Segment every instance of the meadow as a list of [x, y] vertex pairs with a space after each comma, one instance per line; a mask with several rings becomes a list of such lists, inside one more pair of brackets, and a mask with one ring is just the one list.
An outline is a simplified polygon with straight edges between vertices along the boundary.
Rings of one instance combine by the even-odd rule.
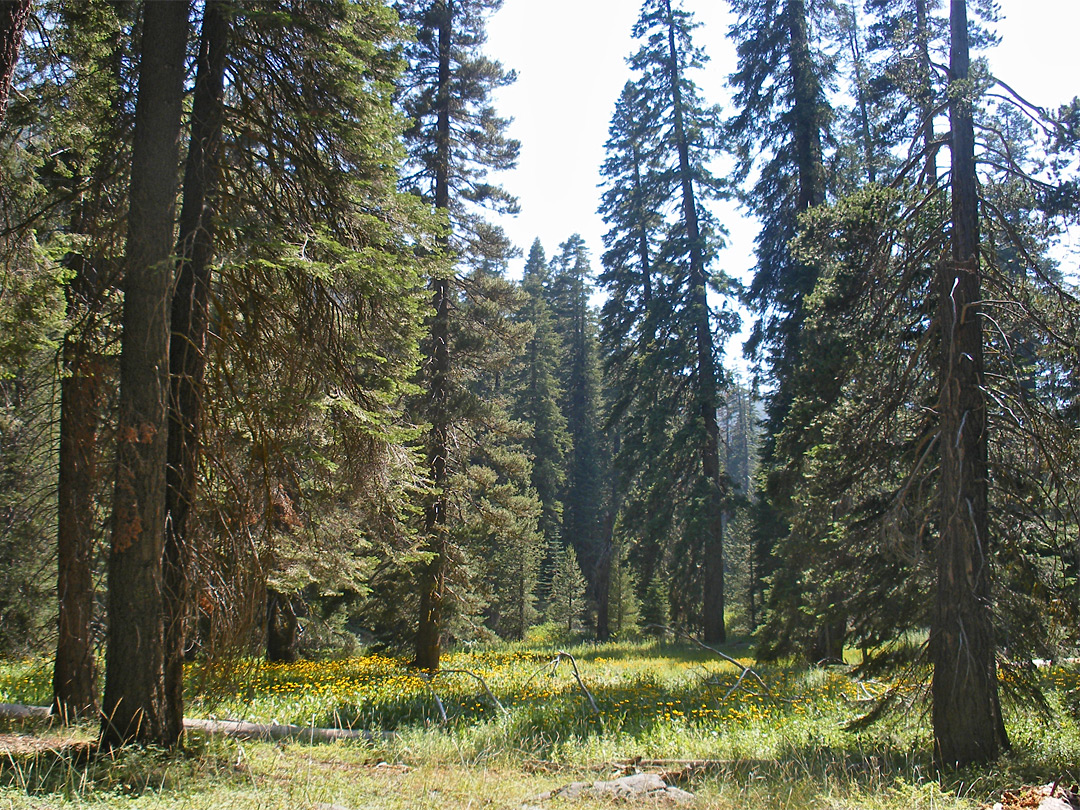
[[[1048, 706], [1010, 704], [1008, 723], [1014, 751], [989, 768], [939, 773], [932, 763], [928, 705], [916, 685], [905, 689], [894, 710], [866, 729], [845, 730], [896, 682], [861, 679], [850, 667], [754, 666], [763, 684], [708, 651], [688, 645], [655, 641], [569, 647], [560, 659], [553, 648], [519, 645], [459, 650], [446, 657], [443, 672], [430, 681], [407, 669], [403, 659], [374, 654], [346, 659], [274, 664], [251, 660], [190, 666], [187, 716], [363, 730], [365, 739], [319, 744], [247, 741], [188, 732], [183, 753], [129, 750], [98, 759], [87, 755], [95, 728], [62, 729], [38, 723], [7, 721], [0, 764], [0, 808], [354, 808], [517, 808], [540, 805], [539, 794], [570, 782], [602, 779], [637, 768], [659, 772], [696, 796], [691, 808], [973, 808], [994, 802], [1004, 789], [1031, 784], [1080, 782], [1080, 735], [1075, 712], [1080, 670], [1053, 666], [1040, 672]], [[0, 702], [40, 705], [49, 702], [51, 673], [46, 661], [8, 662], [0, 672]], [[604, 800], [551, 800], [542, 806], [586, 808], [612, 806]]]

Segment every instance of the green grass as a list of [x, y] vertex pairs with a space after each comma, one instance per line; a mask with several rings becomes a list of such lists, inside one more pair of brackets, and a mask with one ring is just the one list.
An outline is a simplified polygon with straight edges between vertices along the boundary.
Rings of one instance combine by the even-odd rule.
[[[321, 745], [253, 743], [189, 735], [184, 753], [125, 751], [108, 761], [85, 756], [93, 728], [71, 732], [41, 727], [10, 726], [6, 731], [44, 738], [54, 750], [16, 750], [0, 757], [0, 807], [308, 808], [321, 801], [351, 808], [412, 808], [521, 807], [545, 790], [577, 780], [607, 777], [625, 760], [707, 760], [708, 764], [682, 773], [683, 787], [698, 794], [697, 807], [832, 808], [971, 808], [1016, 785], [1080, 780], [1080, 736], [1070, 695], [1080, 693], [1077, 670], [1050, 669], [1042, 676], [1050, 701], [1050, 721], [1017, 707], [1009, 711], [1009, 730], [1016, 750], [987, 769], [938, 774], [931, 765], [928, 708], [918, 700], [862, 732], [843, 730], [888, 683], [858, 683], [845, 668], [758, 667], [768, 692], [748, 678], [734, 692], [739, 670], [705, 650], [656, 642], [570, 648], [599, 711], [594, 713], [567, 660], [553, 666], [553, 651], [523, 646], [490, 647], [453, 653], [444, 660], [445, 668], [468, 670], [484, 679], [503, 711], [470, 675], [446, 673], [429, 682], [406, 669], [402, 660], [378, 656], [277, 666], [254, 661], [192, 667], [188, 673], [188, 716], [359, 728], [375, 731], [374, 742]], [[41, 704], [49, 700], [48, 666], [29, 660], [0, 667], [0, 701]]]

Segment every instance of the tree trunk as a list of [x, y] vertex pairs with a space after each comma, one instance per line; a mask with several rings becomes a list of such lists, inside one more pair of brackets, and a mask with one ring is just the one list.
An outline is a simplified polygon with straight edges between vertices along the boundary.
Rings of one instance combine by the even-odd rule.
[[116, 476], [111, 545], [108, 567], [108, 646], [101, 743], [106, 748], [129, 742], [174, 746], [178, 740], [169, 721], [164, 686], [164, 613], [162, 571], [165, 521], [165, 485], [169, 352], [169, 314], [173, 277], [171, 256], [175, 245], [173, 231], [188, 17], [187, 2], [145, 3], [132, 163], [125, 272]]
[[613, 538], [614, 512], [609, 508], [604, 516], [603, 527], [603, 540], [597, 563], [594, 577], [597, 608], [596, 623], [596, 636], [598, 641], [606, 641], [610, 639], [611, 633], [610, 608], [610, 582], [613, 558], [614, 546]]
[[164, 673], [169, 722], [176, 726], [169, 731], [178, 735], [183, 727], [183, 666], [185, 658], [185, 623], [191, 602], [191, 579], [195, 558], [191, 517], [196, 495], [196, 479], [201, 437], [202, 408], [209, 315], [210, 262], [214, 246], [214, 216], [215, 179], [220, 162], [224, 80], [229, 21], [221, 0], [210, 0], [205, 7], [191, 117], [191, 134], [184, 179], [178, 246], [181, 258], [172, 306], [172, 332], [170, 344], [170, 386], [166, 489], [166, 530], [164, 539], [165, 653]]
[[[413, 665], [426, 672], [438, 670], [441, 655], [447, 558], [446, 521], [448, 498], [446, 491], [450, 439], [449, 432], [449, 378], [451, 369], [450, 342], [450, 281], [447, 274], [432, 279], [432, 308], [429, 389], [430, 424], [428, 455], [429, 474], [433, 490], [425, 511], [426, 551], [431, 555], [429, 562], [420, 569], [420, 610]], [[435, 4], [439, 12], [439, 51], [435, 169], [435, 209], [448, 217], [450, 205], [450, 185], [451, 140], [450, 136], [452, 12], [449, 2], [442, 0]], [[449, 237], [440, 237], [439, 244], [446, 260], [450, 260]]]
[[825, 202], [825, 175], [822, 155], [820, 110], [822, 105], [820, 85], [815, 74], [810, 48], [806, 7], [804, 0], [788, 0], [786, 8], [789, 33], [789, 59], [794, 97], [794, 140], [799, 181], [798, 212]]
[[[96, 686], [97, 676], [91, 629], [95, 597], [92, 570], [94, 535], [94, 499], [97, 491], [98, 429], [103, 401], [104, 363], [95, 342], [101, 339], [95, 322], [105, 294], [105, 280], [115, 271], [113, 261], [74, 252], [65, 257], [65, 265], [74, 273], [65, 291], [68, 321], [74, 325], [65, 335], [62, 352], [64, 369], [61, 385], [60, 437], [57, 491], [58, 631], [53, 683], [53, 710], [65, 722], [97, 714]], [[91, 194], [79, 193], [72, 205], [71, 233], [89, 235], [98, 230], [103, 204], [102, 194], [113, 162], [99, 157], [92, 162], [89, 178], [72, 177], [71, 188], [92, 187]], [[113, 32], [110, 65], [113, 81], [109, 126], [117, 127], [123, 104], [121, 96], [123, 42], [119, 32]]]
[[299, 623], [292, 597], [268, 588], [267, 595], [267, 640], [266, 661], [291, 663], [297, 660], [297, 647], [299, 636]]
[[1009, 746], [999, 703], [990, 595], [987, 456], [987, 406], [981, 391], [983, 380], [983, 346], [980, 301], [978, 203], [971, 102], [961, 84], [968, 79], [969, 57], [965, 0], [951, 0], [951, 80], [962, 89], [953, 95], [950, 110], [952, 133], [952, 262], [940, 263], [938, 319], [941, 331], [940, 427], [941, 467], [937, 605], [930, 640], [930, 653], [934, 668], [932, 684], [932, 715], [937, 757], [945, 765], [990, 761]]
[[25, 29], [31, 13], [32, 0], [1, 0], [0, 5], [0, 124], [4, 120], [7, 103], [22, 42]]
[[926, 152], [925, 165], [926, 182], [931, 186], [936, 186], [938, 178], [937, 149], [934, 143], [935, 138], [934, 119], [935, 100], [933, 89], [934, 66], [930, 55], [929, 44], [931, 35], [927, 0], [916, 0], [916, 27], [915, 31], [919, 56], [919, 64], [918, 68], [921, 81], [925, 88], [919, 99], [919, 106], [922, 122], [923, 145]]
[[710, 314], [708, 305], [704, 253], [690, 166], [688, 137], [685, 131], [681, 85], [675, 37], [675, 28], [669, 0], [665, 0], [668, 28], [669, 65], [674, 123], [679, 159], [679, 172], [682, 194], [682, 209], [689, 246], [690, 271], [689, 275], [690, 299], [695, 326], [697, 350], [696, 388], [697, 416], [701, 421], [700, 448], [702, 470], [708, 489], [705, 500], [707, 530], [704, 545], [703, 639], [709, 644], [726, 641], [724, 577], [724, 498], [726, 491], [726, 479], [721, 468], [719, 453], [719, 427], [717, 419], [717, 379]]
[[[101, 395], [99, 370], [90, 356], [87, 336], [67, 335], [63, 346], [64, 376], [61, 381], [60, 444], [57, 490], [58, 501], [57, 554], [58, 637], [53, 679], [53, 705], [55, 713], [65, 722], [95, 715], [97, 706], [95, 691], [96, 671], [91, 632], [94, 590], [92, 572], [94, 498], [97, 481], [97, 436]], [[78, 288], [86, 283], [86, 268], [79, 268], [68, 290], [69, 312], [73, 310]]]

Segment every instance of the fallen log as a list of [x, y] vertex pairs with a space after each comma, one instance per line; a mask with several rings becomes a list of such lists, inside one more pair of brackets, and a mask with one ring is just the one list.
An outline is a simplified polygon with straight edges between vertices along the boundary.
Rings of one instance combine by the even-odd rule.
[[[330, 742], [338, 740], [372, 740], [379, 736], [367, 730], [329, 728], [273, 723], [268, 724], [229, 720], [185, 718], [183, 724], [185, 731], [200, 731], [207, 734], [254, 740], [277, 740], [294, 739], [304, 742]], [[19, 720], [37, 719], [50, 720], [55, 717], [50, 707], [0, 703], [0, 718]], [[383, 732], [382, 739], [392, 735], [388, 732]]]
[[17, 704], [4, 703], [0, 703], [0, 717], [8, 719], [50, 719], [52, 716], [52, 708], [47, 706], [29, 706]]
[[273, 723], [269, 724], [247, 722], [231, 720], [212, 720], [185, 718], [183, 722], [185, 730], [195, 730], [210, 734], [220, 735], [242, 739], [269, 740], [295, 739], [304, 742], [330, 742], [338, 740], [374, 740], [376, 735], [367, 730], [324, 728]]

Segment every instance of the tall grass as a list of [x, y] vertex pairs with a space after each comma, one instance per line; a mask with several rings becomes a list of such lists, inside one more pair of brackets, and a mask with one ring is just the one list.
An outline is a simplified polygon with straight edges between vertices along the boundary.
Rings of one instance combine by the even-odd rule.
[[[1020, 706], [1010, 709], [1007, 723], [1017, 749], [990, 768], [938, 774], [932, 765], [928, 707], [915, 697], [865, 731], [844, 731], [891, 684], [858, 681], [847, 668], [808, 668], [791, 664], [756, 668], [768, 689], [747, 678], [738, 684], [740, 670], [704, 650], [659, 642], [577, 646], [570, 649], [585, 688], [578, 684], [568, 660], [556, 663], [553, 651], [521, 645], [462, 650], [445, 658], [446, 672], [431, 680], [407, 669], [403, 660], [378, 655], [284, 665], [257, 661], [193, 665], [188, 672], [188, 715], [372, 730], [374, 742], [313, 747], [189, 739], [187, 756], [123, 751], [115, 761], [90, 760], [75, 747], [8, 757], [0, 772], [5, 792], [83, 801], [106, 794], [153, 793], [174, 798], [195, 790], [225, 791], [221, 801], [289, 782], [276, 776], [283, 757], [357, 763], [402, 762], [428, 773], [486, 774], [509, 791], [578, 773], [606, 773], [623, 762], [659, 760], [714, 806], [800, 807], [804, 806], [929, 807], [964, 806], [1022, 782], [1080, 781], [1080, 733], [1073, 708], [1080, 683], [1077, 670], [1057, 667], [1042, 673], [1051, 711], [1043, 718]], [[42, 704], [49, 700], [41, 663], [19, 662], [0, 667], [0, 700]], [[356, 786], [342, 775], [341, 792]]]

